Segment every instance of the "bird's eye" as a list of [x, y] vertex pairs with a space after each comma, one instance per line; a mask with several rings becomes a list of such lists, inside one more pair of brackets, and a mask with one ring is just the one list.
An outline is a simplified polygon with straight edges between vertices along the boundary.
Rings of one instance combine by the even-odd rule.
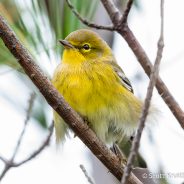
[[88, 44], [84, 44], [83, 47], [83, 49], [88, 50], [90, 49], [90, 46]]

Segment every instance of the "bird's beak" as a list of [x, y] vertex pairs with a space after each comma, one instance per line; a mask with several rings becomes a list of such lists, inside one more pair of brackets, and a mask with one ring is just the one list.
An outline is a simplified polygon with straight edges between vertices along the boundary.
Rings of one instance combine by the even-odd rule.
[[74, 46], [66, 40], [59, 40], [59, 41], [64, 47], [65, 48], [74, 48]]

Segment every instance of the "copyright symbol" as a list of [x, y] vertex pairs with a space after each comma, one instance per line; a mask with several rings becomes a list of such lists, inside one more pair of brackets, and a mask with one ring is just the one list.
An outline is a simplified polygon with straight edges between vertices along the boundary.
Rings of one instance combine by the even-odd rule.
[[147, 178], [147, 174], [145, 173], [143, 173], [142, 176], [142, 178]]

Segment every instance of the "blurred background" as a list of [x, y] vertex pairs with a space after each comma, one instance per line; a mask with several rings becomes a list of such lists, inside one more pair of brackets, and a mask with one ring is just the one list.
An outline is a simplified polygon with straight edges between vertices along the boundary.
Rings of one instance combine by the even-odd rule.
[[[36, 95], [31, 113], [31, 117], [27, 125], [26, 130], [19, 149], [14, 160], [17, 162], [21, 161], [35, 151], [41, 145], [48, 133], [48, 128], [52, 121], [52, 110], [47, 104], [39, 92], [25, 74], [14, 58], [0, 39], [0, 156], [9, 159], [11, 158], [24, 125], [29, 104], [30, 95], [34, 92]], [[0, 0], [0, 14], [4, 16], [19, 38], [31, 53], [37, 63], [47, 75], [51, 78], [54, 70], [61, 59], [62, 47], [59, 45], [58, 40], [64, 38], [71, 32], [77, 29], [85, 27], [72, 13], [64, 0]], [[56, 147], [54, 134], [52, 137], [50, 145], [43, 150], [38, 156], [20, 167], [10, 169], [0, 182], [3, 184], [9, 184], [16, 183], [23, 184], [42, 183], [47, 184], [52, 183], [56, 184], [63, 183], [71, 184], [75, 182], [77, 184], [85, 184], [89, 183], [78, 165], [83, 165], [94, 183], [98, 184], [119, 183], [90, 152], [86, 146], [77, 138], [73, 138], [73, 134], [71, 132], [71, 139], [67, 139], [66, 143], [59, 148]], [[161, 112], [155, 124], [147, 127], [144, 132], [141, 142], [140, 154], [145, 161], [144, 163], [139, 157], [136, 164], [140, 166], [144, 166], [145, 162], [151, 173], [149, 178], [161, 178], [160, 183], [180, 184], [184, 182], [184, 134], [182, 129], [165, 104], [155, 90], [152, 103], [156, 105]], [[184, 2], [179, 0], [165, 2], [165, 48], [160, 70], [160, 75], [179, 104], [184, 110], [184, 90], [182, 86], [184, 62], [184, 48], [183, 39], [184, 27], [181, 20], [184, 16]], [[145, 50], [152, 62], [155, 60], [160, 29], [160, 0], [140, 0], [135, 1], [129, 17], [129, 25], [137, 38]], [[112, 48], [115, 56], [119, 64], [124, 70], [132, 84], [136, 95], [142, 99], [144, 99], [149, 80], [130, 49], [121, 36], [113, 32], [98, 30], [98, 32], [108, 43]], [[100, 1], [96, 0], [70, 0], [81, 15], [89, 20], [99, 24], [106, 25], [111, 23]], [[116, 0], [119, 9], [123, 12], [126, 2], [126, 0]], [[4, 164], [0, 159], [0, 175], [4, 168]], [[125, 144], [123, 148], [127, 154], [130, 147]], [[157, 173], [165, 173], [163, 177]]]

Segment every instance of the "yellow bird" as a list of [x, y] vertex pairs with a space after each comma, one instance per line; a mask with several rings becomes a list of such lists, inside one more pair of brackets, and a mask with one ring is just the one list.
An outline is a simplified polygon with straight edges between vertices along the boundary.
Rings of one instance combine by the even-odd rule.
[[[100, 139], [107, 143], [120, 142], [124, 136], [131, 136], [136, 130], [138, 120], [140, 116], [143, 102], [133, 95], [133, 90], [130, 82], [116, 61], [111, 49], [103, 39], [95, 32], [85, 29], [80, 29], [69, 34], [65, 39], [59, 42], [64, 46], [64, 50], [61, 62], [56, 69], [52, 81], [53, 84], [73, 109], [79, 113], [83, 118], [89, 122], [89, 125], [94, 131]], [[68, 133], [69, 132], [69, 128], [56, 112], [54, 112], [54, 117], [56, 136], [57, 142], [63, 141]]]

